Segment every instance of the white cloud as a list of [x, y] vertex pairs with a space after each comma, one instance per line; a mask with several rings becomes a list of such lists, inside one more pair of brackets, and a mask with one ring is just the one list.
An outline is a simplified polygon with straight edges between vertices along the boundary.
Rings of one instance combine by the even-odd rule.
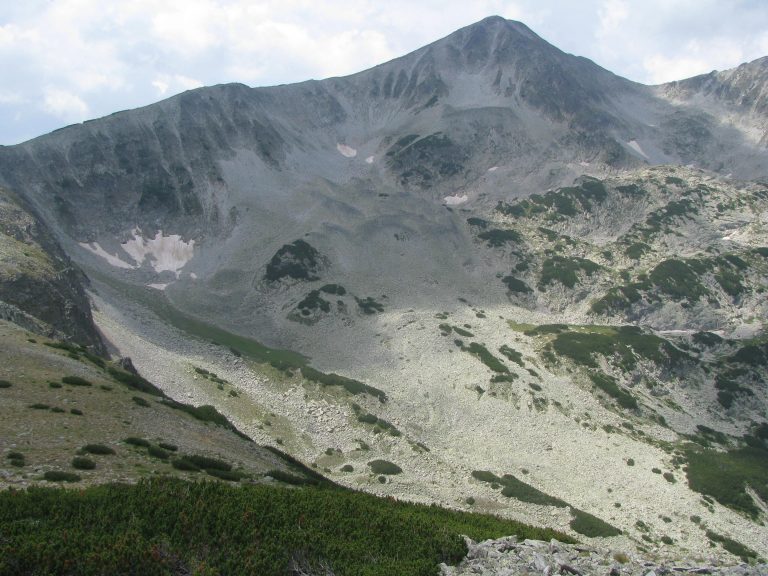
[[17, 92], [0, 89], [0, 104], [19, 104], [25, 101], [21, 93]]
[[733, 67], [735, 63], [740, 63], [746, 59], [743, 49], [737, 41], [714, 38], [705, 43], [695, 40], [688, 42], [682, 49], [679, 55], [670, 57], [660, 53], [654, 53], [643, 60], [643, 66], [646, 71], [649, 82], [656, 84], [683, 79], [717, 70]]
[[599, 31], [600, 34], [610, 34], [618, 32], [629, 16], [629, 7], [626, 1], [620, 0], [605, 0], [602, 5], [598, 10], [600, 26]]
[[156, 88], [158, 96], [166, 96], [169, 92], [174, 93], [201, 87], [205, 84], [199, 80], [182, 75], [169, 75], [163, 74], [156, 77], [150, 84]]
[[82, 99], [75, 94], [65, 90], [54, 88], [50, 88], [45, 90], [45, 95], [42, 107], [47, 112], [65, 121], [81, 121], [87, 117], [89, 112], [89, 107]]

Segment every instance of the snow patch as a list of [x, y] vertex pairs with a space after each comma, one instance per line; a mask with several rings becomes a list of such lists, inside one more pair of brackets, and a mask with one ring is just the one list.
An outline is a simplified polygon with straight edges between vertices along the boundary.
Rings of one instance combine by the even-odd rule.
[[195, 280], [199, 277], [195, 274], [197, 273], [192, 272], [191, 274], [190, 272], [190, 278], [194, 280]]
[[466, 194], [461, 196], [457, 195], [444, 197], [445, 204], [450, 206], [462, 204], [468, 201], [468, 197]]
[[590, 164], [589, 162], [582, 161], [579, 163], [582, 167], [586, 167], [590, 166]]
[[372, 155], [370, 156], [368, 156], [365, 160], [365, 162], [369, 164], [373, 164], [374, 160], [374, 156]]
[[194, 240], [185, 243], [179, 235], [163, 236], [161, 229], [154, 238], [146, 239], [141, 236], [141, 231], [137, 228], [133, 230], [134, 238], [122, 244], [123, 249], [137, 262], [136, 268], [140, 267], [148, 255], [152, 260], [152, 266], [156, 272], [171, 271], [178, 277], [182, 268], [190, 261], [194, 254]]
[[647, 160], [649, 159], [647, 155], [636, 140], [632, 140], [628, 142], [627, 141], [627, 145], [636, 152], [640, 155]]
[[129, 269], [133, 269], [134, 266], [124, 261], [117, 256], [106, 252], [96, 241], [91, 243], [79, 243], [80, 246], [97, 255], [103, 258], [111, 265], [118, 268]]
[[344, 156], [348, 158], [354, 158], [357, 154], [357, 150], [351, 147], [344, 144], [337, 143], [336, 147], [339, 152]]
[[498, 166], [494, 166], [490, 168], [489, 167], [488, 172], [496, 172], [494, 171], [498, 170]]
[[147, 286], [158, 290], [163, 291], [166, 289], [169, 284], [167, 283], [155, 283], [151, 284], [147, 284]]

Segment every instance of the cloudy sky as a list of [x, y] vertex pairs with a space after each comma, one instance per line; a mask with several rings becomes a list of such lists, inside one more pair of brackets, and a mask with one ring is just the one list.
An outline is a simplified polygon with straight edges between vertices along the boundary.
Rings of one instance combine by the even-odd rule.
[[23, 0], [0, 0], [0, 144], [14, 144], [71, 123], [154, 102], [193, 87], [236, 81], [256, 87], [352, 73], [406, 53], [493, 13], [524, 22], [542, 37], [565, 51], [587, 57], [618, 74], [643, 83], [658, 83], [730, 67], [768, 54], [768, 0], [385, 0]]

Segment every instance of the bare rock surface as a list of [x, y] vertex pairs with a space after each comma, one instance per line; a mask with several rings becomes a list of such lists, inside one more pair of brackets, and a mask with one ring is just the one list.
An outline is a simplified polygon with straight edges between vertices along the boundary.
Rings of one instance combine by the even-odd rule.
[[554, 540], [547, 542], [532, 540], [519, 541], [513, 537], [475, 542], [467, 538], [468, 556], [456, 567], [441, 565], [441, 576], [553, 576], [557, 574], [577, 576], [667, 576], [672, 575], [765, 576], [768, 572], [768, 564], [723, 564], [712, 558], [697, 561], [650, 558], [639, 555], [580, 545], [565, 544]]

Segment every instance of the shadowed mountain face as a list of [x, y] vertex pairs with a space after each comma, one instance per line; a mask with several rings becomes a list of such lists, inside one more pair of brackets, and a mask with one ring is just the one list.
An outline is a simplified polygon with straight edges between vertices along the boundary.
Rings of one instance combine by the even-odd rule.
[[[560, 52], [522, 24], [492, 16], [404, 57], [352, 76], [267, 88], [225, 85], [191, 91], [151, 106], [70, 127], [17, 146], [0, 149], [0, 180], [30, 200], [79, 262], [94, 266], [94, 247], [123, 261], [105, 269], [143, 284], [184, 284], [192, 271], [200, 281], [189, 285], [181, 307], [197, 293], [237, 294], [240, 299], [259, 299], [259, 282], [265, 266], [281, 247], [307, 235], [345, 273], [372, 268], [373, 283], [362, 273], [360, 291], [379, 290], [382, 269], [397, 270], [403, 263], [391, 261], [392, 247], [407, 242], [414, 248], [405, 258], [422, 269], [437, 261], [433, 274], [452, 284], [454, 274], [442, 271], [448, 261], [453, 270], [479, 264], [466, 252], [467, 238], [443, 204], [484, 211], [500, 201], [567, 184], [584, 172], [597, 176], [656, 163], [688, 163], [746, 179], [768, 175], [763, 137], [744, 127], [761, 109], [764, 72], [733, 71], [653, 89], [619, 78], [588, 60]], [[171, 236], [194, 248], [195, 259], [181, 276], [181, 266], [161, 268], [151, 247], [130, 256], [119, 245]], [[385, 248], [369, 240], [386, 236]], [[765, 69], [760, 61], [746, 66], [757, 71]], [[737, 119], [723, 124], [724, 114]], [[227, 319], [228, 310], [213, 311]], [[163, 250], [177, 250], [166, 241]], [[470, 287], [477, 279], [463, 278]]]
[[[16, 146], [0, 148], [0, 183], [22, 197], [71, 259], [91, 277], [98, 326], [115, 347], [169, 394], [217, 405], [258, 441], [280, 443], [290, 452], [339, 474], [346, 457], [357, 475], [333, 477], [348, 485], [461, 506], [473, 492], [484, 511], [506, 510], [506, 503], [477, 478], [506, 478], [504, 499], [518, 486], [504, 474], [518, 471], [544, 492], [556, 493], [554, 515], [567, 502], [610, 519], [616, 503], [585, 496], [595, 490], [654, 503], [659, 489], [651, 472], [618, 486], [609, 482], [638, 461], [647, 470], [680, 469], [684, 450], [672, 442], [727, 440], [735, 450], [743, 434], [759, 445], [767, 400], [764, 331], [768, 197], [768, 172], [765, 58], [730, 70], [654, 87], [636, 84], [550, 45], [522, 24], [494, 16], [400, 58], [348, 77], [265, 88], [231, 84], [190, 91], [151, 106], [72, 126]], [[657, 509], [685, 517], [705, 504], [669, 471]], [[191, 356], [236, 384], [238, 402], [217, 397], [190, 367]], [[768, 543], [768, 533], [729, 511], [716, 520], [757, 547]], [[397, 459], [404, 471], [398, 482], [359, 472], [373, 455]], [[666, 526], [625, 505], [626, 515], [615, 522], [640, 539], [636, 520]], [[693, 547], [700, 539], [681, 528], [677, 537]], [[497, 443], [511, 436], [518, 442], [512, 452]], [[542, 524], [539, 510], [518, 512]]]

